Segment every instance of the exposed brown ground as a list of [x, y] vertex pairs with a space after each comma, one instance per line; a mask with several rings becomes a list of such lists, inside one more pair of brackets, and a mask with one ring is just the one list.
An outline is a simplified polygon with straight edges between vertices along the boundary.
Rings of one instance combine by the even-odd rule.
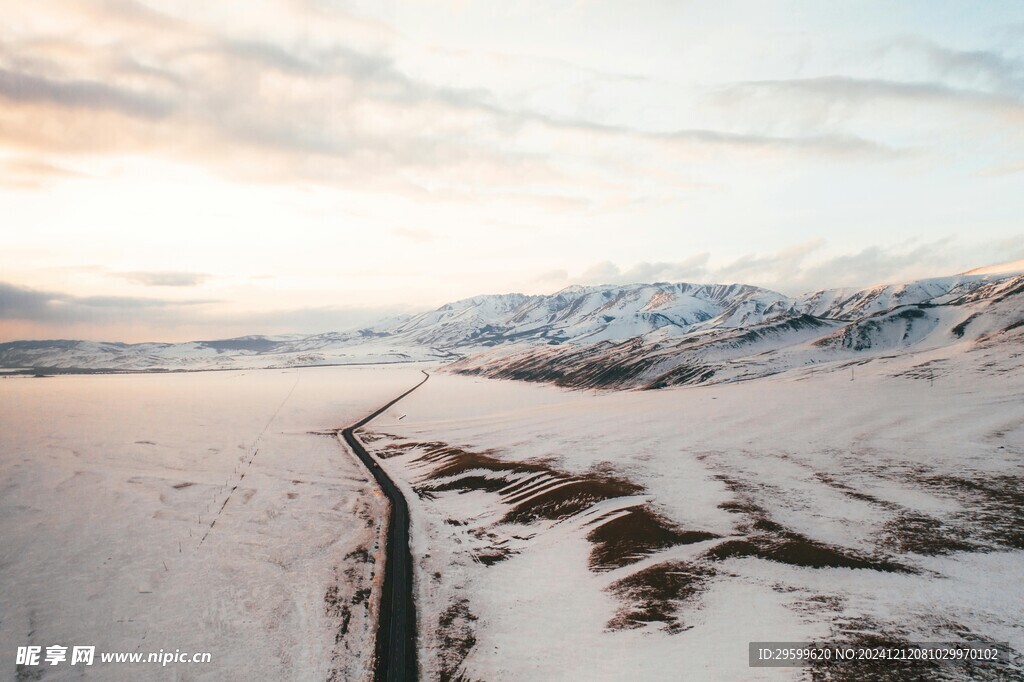
[[622, 606], [606, 627], [614, 630], [638, 628], [654, 622], [663, 623], [666, 631], [673, 633], [687, 629], [679, 616], [685, 603], [700, 593], [705, 587], [707, 582], [716, 572], [709, 565], [674, 561], [661, 563], [639, 571], [612, 584], [610, 590], [622, 601]]
[[600, 571], [623, 567], [640, 560], [651, 553], [681, 544], [688, 544], [716, 538], [715, 534], [704, 531], [682, 530], [647, 506], [633, 508], [627, 514], [603, 523], [588, 534], [587, 539], [595, 545], [590, 557], [591, 570]]
[[441, 614], [438, 624], [438, 633], [443, 649], [440, 659], [441, 666], [438, 674], [440, 682], [461, 682], [467, 679], [462, 668], [463, 662], [476, 643], [474, 624], [477, 619], [469, 610], [467, 600], [463, 599], [451, 605]]
[[[588, 567], [596, 573], [622, 569], [673, 547], [706, 542], [707, 547], [688, 560], [670, 559], [644, 568], [612, 583], [607, 590], [619, 600], [620, 608], [606, 626], [610, 630], [636, 629], [658, 624], [669, 634], [687, 629], [685, 612], [700, 607], [701, 596], [725, 571], [722, 561], [748, 557], [810, 569], [844, 568], [914, 574], [918, 570], [902, 560], [908, 555], [1021, 547], [1024, 540], [1024, 495], [1009, 477], [981, 481], [935, 476], [926, 471], [884, 471], [884, 476], [900, 476], [936, 494], [954, 497], [971, 510], [973, 524], [925, 515], [871, 495], [821, 472], [813, 474], [818, 481], [852, 498], [882, 508], [889, 517], [871, 550], [862, 551], [814, 540], [779, 522], [757, 501], [769, 491], [725, 475], [717, 476], [733, 497], [719, 506], [735, 516], [735, 535], [727, 538], [705, 530], [680, 527], [642, 500], [592, 516], [581, 526], [592, 546]], [[507, 508], [502, 518], [486, 527], [468, 530], [484, 547], [471, 550], [476, 561], [488, 566], [512, 556], [510, 545], [533, 536], [521, 528], [563, 522], [590, 510], [595, 504], [644, 494], [644, 488], [603, 468], [571, 475], [548, 460], [506, 461], [495, 451], [475, 452], [441, 442], [388, 441], [378, 452], [384, 456], [412, 455], [409, 470], [420, 473], [412, 482], [415, 492], [427, 500], [445, 493], [487, 492]], [[998, 666], [950, 669], [935, 665], [907, 666], [894, 673], [891, 662], [853, 666], [819, 665], [808, 669], [812, 680], [861, 680], [963, 679], [964, 672], [975, 679], [1017, 679]], [[461, 665], [474, 646], [474, 617], [464, 602], [448, 608], [437, 625], [442, 643], [443, 680], [463, 680]], [[843, 621], [836, 597], [808, 598], [806, 608], [828, 610], [837, 626], [830, 641], [856, 646], [872, 644], [905, 645], [903, 635], [890, 624]], [[972, 537], [968, 532], [979, 522], [988, 529], [982, 537]], [[454, 527], [467, 526], [467, 520], [448, 518], [444, 522]]]

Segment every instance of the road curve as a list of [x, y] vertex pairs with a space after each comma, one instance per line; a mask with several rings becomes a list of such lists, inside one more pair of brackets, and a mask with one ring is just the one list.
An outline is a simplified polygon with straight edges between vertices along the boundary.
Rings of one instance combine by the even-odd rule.
[[374, 679], [378, 682], [405, 682], [417, 679], [416, 631], [416, 617], [413, 596], [413, 566], [409, 540], [409, 513], [406, 501], [400, 490], [384, 472], [355, 436], [355, 431], [364, 426], [418, 388], [429, 379], [429, 374], [423, 370], [424, 379], [412, 388], [355, 424], [340, 431], [345, 441], [369, 470], [389, 500], [391, 511], [389, 515], [383, 578], [375, 652]]

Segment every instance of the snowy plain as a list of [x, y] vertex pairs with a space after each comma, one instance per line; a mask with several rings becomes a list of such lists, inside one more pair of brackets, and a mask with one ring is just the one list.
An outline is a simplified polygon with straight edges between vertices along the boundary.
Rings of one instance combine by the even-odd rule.
[[[473, 357], [431, 374], [431, 380], [365, 428], [360, 437], [405, 492], [411, 508], [422, 678], [443, 680], [808, 679], [907, 679], [891, 669], [748, 668], [747, 647], [750, 641], [816, 641], [857, 645], [970, 640], [1009, 642], [1012, 667], [926, 671], [926, 679], [1023, 679], [1024, 545], [1024, 376], [1014, 281], [961, 308], [927, 307], [910, 317], [901, 309], [872, 318], [850, 338], [866, 348], [803, 343], [768, 354], [755, 347], [739, 360], [723, 354], [713, 383], [645, 391], [593, 391], [448, 373], [488, 360]], [[366, 679], [372, 646], [373, 587], [386, 504], [333, 433], [420, 381], [420, 364], [380, 366], [47, 377], [9, 376], [0, 385], [0, 657], [25, 644], [95, 644], [100, 651], [211, 651], [213, 664], [175, 665], [172, 679]], [[102, 679], [168, 679], [166, 670], [138, 665], [100, 669]], [[76, 679], [82, 668], [33, 669], [45, 679]], [[612, 366], [635, 351], [628, 345], [610, 347]]]
[[[1016, 662], [1008, 671], [975, 670], [978, 679], [1022, 679], [1020, 651], [1024, 651], [1024, 562], [1020, 482], [1024, 467], [1024, 375], [986, 371], [985, 361], [964, 356], [939, 378], [908, 371], [923, 359], [909, 355], [879, 359], [852, 370], [818, 366], [746, 382], [648, 391], [592, 392], [442, 373], [368, 427], [366, 438], [387, 471], [404, 484], [412, 508], [423, 663], [427, 679], [532, 680], [811, 679], [807, 668], [748, 668], [749, 641], [821, 641], [850, 643], [985, 640], [1010, 643]], [[965, 671], [936, 669], [925, 677], [960, 679]], [[863, 669], [834, 679], [866, 679]]]
[[[387, 508], [362, 467], [331, 431], [351, 424], [422, 378], [417, 366], [395, 365], [271, 370], [0, 379], [0, 678], [137, 680], [368, 679], [375, 620], [367, 595], [375, 580], [374, 562]], [[92, 667], [68, 664], [15, 669], [14, 653], [20, 645], [96, 645], [96, 661]], [[159, 652], [211, 652], [210, 664], [100, 664], [99, 652]]]

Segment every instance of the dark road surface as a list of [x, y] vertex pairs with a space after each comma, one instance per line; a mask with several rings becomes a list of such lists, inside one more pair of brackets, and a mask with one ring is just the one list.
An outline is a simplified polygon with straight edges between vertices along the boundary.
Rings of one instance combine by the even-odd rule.
[[407, 503], [401, 492], [394, 483], [382, 470], [355, 436], [355, 431], [364, 426], [429, 380], [429, 375], [424, 371], [425, 378], [418, 384], [357, 423], [341, 431], [344, 440], [370, 471], [389, 500], [391, 509], [388, 523], [386, 552], [375, 655], [375, 679], [379, 682], [404, 682], [417, 679], [416, 633], [416, 617], [413, 596], [413, 568], [409, 539], [409, 515]]

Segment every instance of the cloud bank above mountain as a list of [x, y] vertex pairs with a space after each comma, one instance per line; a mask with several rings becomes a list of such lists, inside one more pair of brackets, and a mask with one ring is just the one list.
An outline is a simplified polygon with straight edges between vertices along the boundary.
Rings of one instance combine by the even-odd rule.
[[[185, 297], [210, 301], [211, 321], [237, 310], [281, 319], [280, 311], [423, 308], [484, 291], [546, 291], [567, 283], [668, 280], [743, 281], [792, 293], [839, 283], [855, 285], [965, 269], [1004, 258], [999, 245], [1021, 242], [1024, 94], [1023, 9], [1015, 4], [928, 3], [859, 3], [855, 9], [813, 2], [645, 3], [434, 2], [372, 5], [334, 0], [274, 0], [264, 3], [145, 0], [51, 0], [14, 7], [0, 29], [0, 197], [11, 229], [0, 235], [0, 279], [25, 289], [140, 300], [160, 295], [186, 310]], [[107, 338], [135, 335], [162, 306], [153, 304], [132, 332], [110, 319]]]

